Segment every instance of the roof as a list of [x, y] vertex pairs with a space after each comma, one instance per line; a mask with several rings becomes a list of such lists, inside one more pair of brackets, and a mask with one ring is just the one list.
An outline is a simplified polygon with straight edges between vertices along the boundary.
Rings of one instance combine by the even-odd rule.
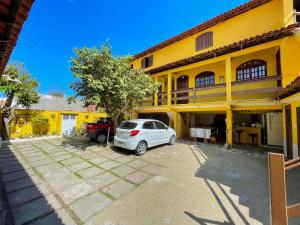
[[41, 95], [40, 98], [39, 103], [35, 104], [30, 107], [30, 109], [37, 110], [41, 110], [60, 111], [68, 111], [81, 112], [85, 112], [88, 110], [80, 100], [76, 100], [76, 102], [74, 103], [69, 104], [67, 100], [67, 98], [61, 97], [57, 97], [49, 95]]
[[154, 52], [167, 46], [200, 32], [227, 20], [234, 17], [267, 3], [273, 1], [271, 0], [252, 0], [248, 2], [237, 7], [211, 19], [192, 28], [171, 38], [156, 45], [134, 56], [134, 59], [137, 59]]
[[146, 72], [153, 74], [165, 71], [183, 66], [206, 60], [212, 58], [224, 55], [230, 53], [234, 52], [254, 46], [272, 41], [276, 40], [293, 35], [298, 27], [300, 27], [300, 23], [297, 23], [278, 29], [252, 37], [224, 46], [202, 53], [189, 57], [176, 61], [151, 69]]
[[17, 43], [18, 37], [24, 23], [28, 16], [28, 14], [34, 1], [35, 0], [0, 0], [0, 58], [0, 76], [1, 76], [9, 59], [13, 49]]
[[276, 94], [276, 98], [279, 99], [283, 99], [299, 92], [300, 90], [300, 76], [298, 76], [293, 82], [284, 88], [279, 92]]

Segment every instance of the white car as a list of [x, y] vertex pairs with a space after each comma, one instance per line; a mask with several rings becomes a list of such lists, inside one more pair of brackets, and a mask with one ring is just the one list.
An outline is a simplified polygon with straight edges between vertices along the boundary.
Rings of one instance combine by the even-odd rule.
[[137, 155], [143, 155], [149, 147], [151, 147], [163, 144], [167, 144], [174, 145], [176, 141], [176, 134], [174, 130], [161, 122], [157, 120], [149, 119], [138, 119], [136, 120], [132, 120], [123, 122], [116, 130], [116, 134], [114, 138], [114, 145], [123, 148], [130, 150], [134, 150]]

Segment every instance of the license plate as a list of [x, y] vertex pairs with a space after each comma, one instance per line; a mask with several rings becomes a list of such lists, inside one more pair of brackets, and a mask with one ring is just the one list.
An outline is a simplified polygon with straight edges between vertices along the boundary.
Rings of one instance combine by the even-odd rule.
[[117, 141], [118, 144], [123, 144], [125, 143], [121, 141]]

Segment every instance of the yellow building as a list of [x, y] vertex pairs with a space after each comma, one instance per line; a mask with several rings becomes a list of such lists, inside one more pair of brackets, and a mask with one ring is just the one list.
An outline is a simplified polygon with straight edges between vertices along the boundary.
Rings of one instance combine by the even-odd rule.
[[300, 47], [300, 0], [253, 0], [234, 9], [224, 13], [197, 26], [135, 55], [131, 65], [135, 68], [144, 68], [157, 83], [161, 83], [161, 87], [158, 93], [149, 97], [137, 111], [139, 118], [150, 117], [160, 119], [174, 127], [179, 138], [190, 136], [191, 128], [208, 128], [219, 141], [227, 142], [230, 146], [236, 143], [244, 143], [275, 146], [284, 146], [285, 155], [291, 158], [298, 156], [300, 149], [298, 145], [299, 114], [296, 113], [300, 103], [299, 95], [281, 97], [280, 93], [300, 75], [300, 61], [299, 57]]
[[40, 99], [39, 103], [32, 105], [30, 109], [16, 109], [16, 116], [11, 123], [10, 130], [10, 138], [24, 138], [36, 136], [51, 135], [60, 135], [69, 136], [73, 135], [80, 134], [83, 123], [96, 122], [98, 119], [108, 116], [104, 113], [100, 113], [93, 110], [89, 110], [78, 100], [74, 103], [68, 105], [67, 99], [62, 97], [57, 97], [49, 95], [43, 95]]

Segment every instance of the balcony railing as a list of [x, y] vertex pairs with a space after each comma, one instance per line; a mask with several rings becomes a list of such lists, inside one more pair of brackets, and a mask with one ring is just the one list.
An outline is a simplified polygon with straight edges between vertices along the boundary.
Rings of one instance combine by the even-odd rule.
[[[280, 74], [275, 76], [269, 76], [264, 78], [254, 79], [242, 81], [236, 81], [232, 82], [232, 96], [233, 100], [245, 99], [262, 98], [274, 98], [275, 94], [282, 89], [281, 80]], [[226, 84], [216, 84], [216, 85], [197, 87], [199, 88], [190, 88], [171, 91], [172, 100], [172, 104], [188, 104], [208, 102], [217, 101], [226, 101]], [[158, 95], [158, 105], [167, 105], [167, 92], [159, 92]], [[143, 106], [154, 106], [154, 97], [152, 96], [143, 102]]]
[[280, 74], [275, 76], [270, 76], [263, 78], [254, 79], [242, 81], [238, 81], [232, 82], [232, 93], [233, 99], [238, 99], [242, 96], [250, 96], [250, 98], [254, 95], [258, 95], [259, 93], [259, 98], [272, 98], [282, 87], [281, 82], [281, 78]]

